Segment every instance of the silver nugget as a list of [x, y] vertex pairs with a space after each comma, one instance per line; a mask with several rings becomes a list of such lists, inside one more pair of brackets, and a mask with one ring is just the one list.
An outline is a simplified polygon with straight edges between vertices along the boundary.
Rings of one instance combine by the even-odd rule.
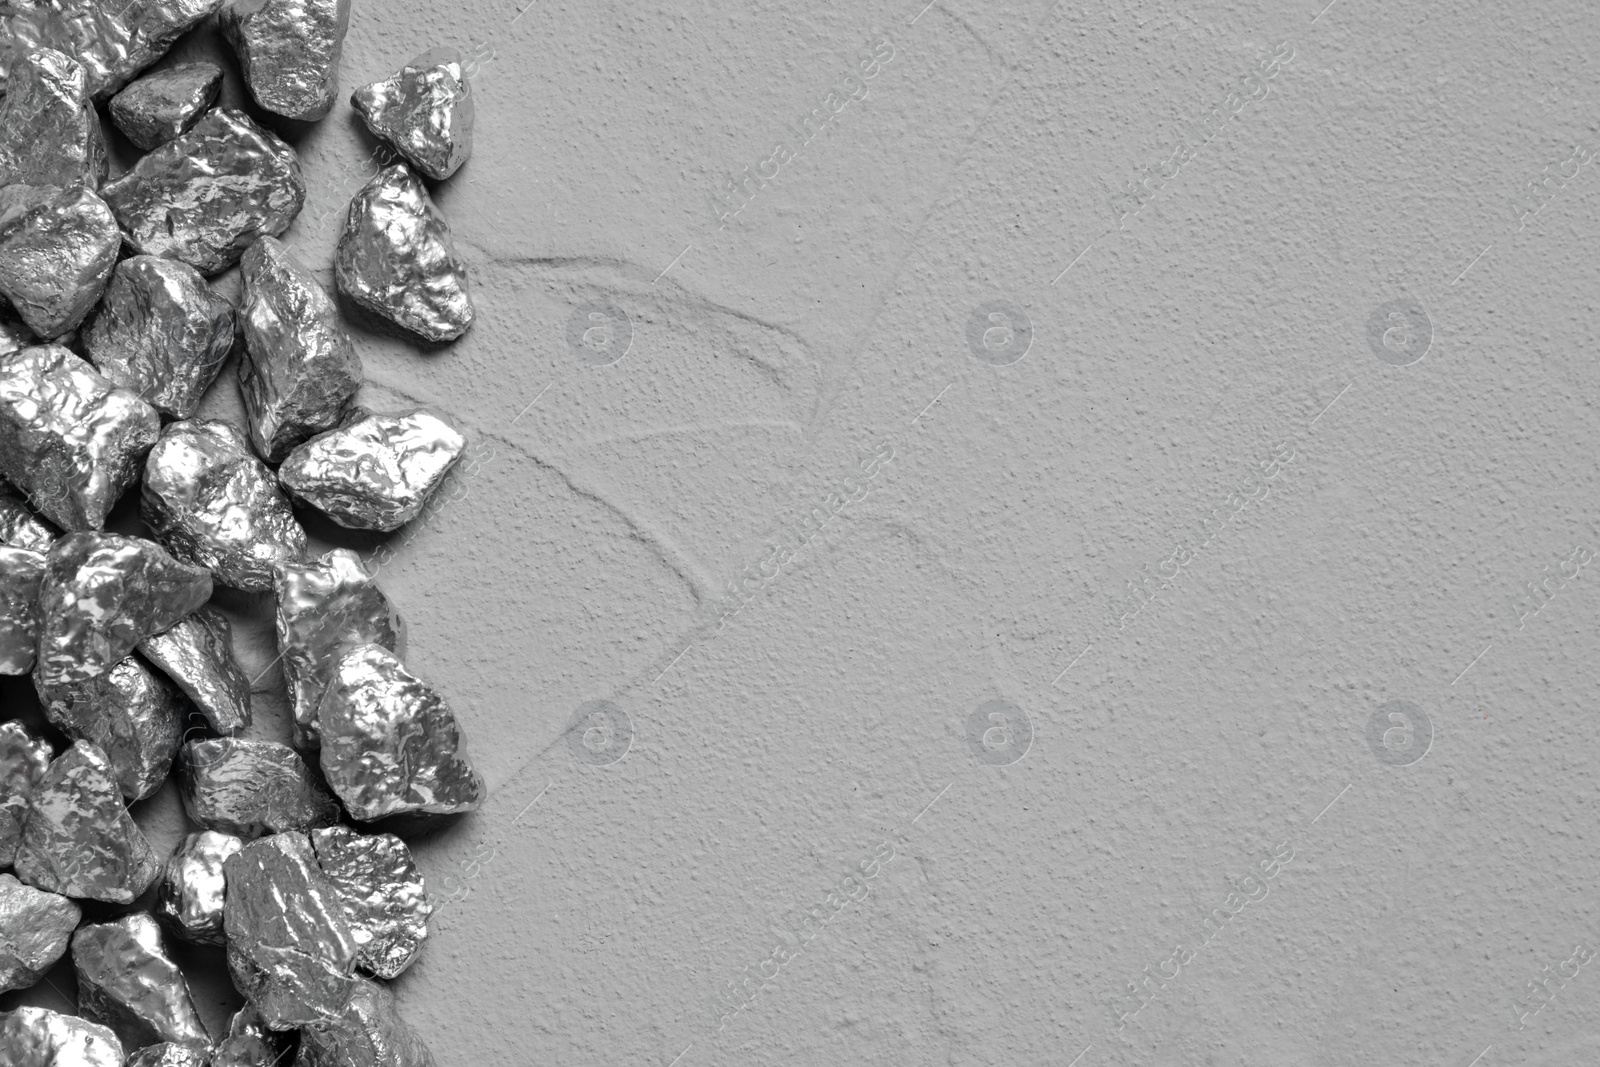
[[296, 499], [321, 511], [343, 527], [391, 532], [415, 518], [462, 454], [466, 439], [444, 420], [420, 409], [400, 415], [371, 414], [313, 438], [289, 453], [278, 470], [279, 481]]
[[213, 607], [205, 606], [163, 632], [144, 639], [137, 647], [139, 652], [171, 680], [204, 716], [209, 726], [218, 733], [233, 734], [249, 726], [252, 718], [249, 680], [234, 655], [232, 644], [232, 628], [226, 616]]
[[48, 741], [34, 737], [20, 721], [12, 720], [0, 724], [0, 867], [12, 867], [21, 841], [22, 828], [31, 795], [43, 778], [51, 762], [51, 748]]
[[224, 945], [223, 924], [225, 896], [224, 863], [243, 847], [244, 842], [237, 836], [213, 831], [201, 831], [187, 836], [166, 862], [158, 885], [154, 916], [170, 934], [182, 940], [219, 946]]
[[108, 110], [114, 123], [130, 141], [142, 150], [149, 151], [187, 132], [216, 101], [223, 81], [223, 70], [214, 63], [201, 62], [178, 65], [148, 74], [129, 85], [111, 99]]
[[129, 1055], [123, 1067], [207, 1067], [209, 1060], [207, 1051], [194, 1046], [170, 1042], [165, 1042], [141, 1048]]
[[6, 488], [0, 486], [0, 543], [45, 552], [59, 535], [52, 528], [34, 515], [22, 501], [11, 495]]
[[61, 338], [77, 327], [99, 299], [116, 261], [122, 238], [108, 203], [84, 185], [67, 186], [14, 184], [0, 187], [0, 289], [30, 330], [43, 339]]
[[45, 569], [46, 555], [41, 552], [8, 545], [0, 545], [0, 675], [23, 675], [32, 670], [37, 647], [40, 622], [38, 600]]
[[133, 655], [117, 663], [110, 671], [89, 680], [46, 686], [34, 684], [47, 718], [71, 738], [91, 741], [106, 754], [123, 795], [131, 802], [151, 796], [165, 781], [182, 736], [183, 718], [188, 710], [173, 685], [154, 673]]
[[110, 1029], [74, 1016], [34, 1007], [24, 1006], [7, 1013], [0, 1013], [0, 1062], [10, 1067], [124, 1067], [124, 1052], [119, 1040]]
[[[118, 0], [114, 3], [96, 3], [85, 0], [50, 0], [43, 2], [10, 5], [0, 17], [0, 38], [26, 46], [49, 46], [72, 56], [86, 68], [89, 91], [97, 101], [104, 101], [141, 70], [158, 60], [180, 36], [192, 29], [218, 8], [222, 0]], [[9, 66], [0, 55], [0, 77], [8, 76]]]
[[364, 835], [342, 825], [312, 832], [311, 839], [319, 864], [337, 889], [358, 947], [357, 967], [380, 978], [394, 979], [415, 960], [427, 935], [427, 923], [432, 911], [422, 876], [406, 844], [393, 834]]
[[17, 183], [59, 186], [82, 184], [93, 190], [103, 182], [107, 173], [106, 145], [98, 114], [89, 101], [85, 70], [75, 59], [52, 48], [21, 49], [11, 64], [0, 109], [0, 185]]
[[193, 1002], [184, 975], [167, 954], [158, 925], [148, 913], [136, 912], [110, 922], [85, 925], [72, 937], [72, 955], [77, 979], [80, 1010], [86, 1019], [107, 1025], [117, 1034], [126, 1049], [134, 1050], [166, 1041], [208, 1049], [211, 1042]]
[[302, 1032], [302, 1041], [295, 1067], [434, 1067], [436, 1061], [422, 1039], [398, 1013], [392, 993], [380, 983], [361, 978], [340, 1018], [334, 1021], [306, 1027]]
[[322, 118], [331, 109], [338, 92], [338, 70], [350, 12], [350, 0], [230, 0], [219, 16], [220, 27], [237, 55], [247, 85], [258, 106], [285, 117], [308, 121]]
[[279, 1067], [292, 1034], [273, 1030], [266, 1025], [259, 1012], [248, 1002], [230, 1019], [228, 1035], [219, 1041], [212, 1053], [208, 1067]]
[[458, 50], [449, 46], [432, 49], [417, 56], [389, 78], [364, 85], [353, 92], [350, 103], [375, 135], [389, 142], [416, 169], [431, 179], [446, 180], [466, 161], [471, 151], [475, 108], [462, 58]]
[[28, 887], [9, 874], [0, 874], [0, 993], [28, 988], [38, 982], [66, 952], [71, 936], [81, 917], [80, 908], [65, 896]]
[[318, 782], [300, 755], [287, 745], [268, 741], [221, 738], [191, 741], [183, 747], [179, 764], [183, 803], [190, 818], [204, 827], [251, 840], [266, 834], [326, 827], [338, 822], [339, 812], [336, 802]]

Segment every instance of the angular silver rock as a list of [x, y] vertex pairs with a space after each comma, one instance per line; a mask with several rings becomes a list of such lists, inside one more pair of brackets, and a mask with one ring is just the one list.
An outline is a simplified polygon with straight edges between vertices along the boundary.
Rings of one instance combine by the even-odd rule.
[[273, 1030], [268, 1027], [257, 1010], [248, 1002], [231, 1019], [227, 1036], [219, 1041], [212, 1053], [209, 1067], [277, 1067], [286, 1050], [291, 1034]]
[[64, 186], [82, 184], [93, 190], [103, 182], [107, 173], [106, 145], [98, 114], [89, 100], [85, 70], [75, 59], [52, 48], [20, 49], [13, 59], [0, 108], [0, 185], [17, 184]]
[[[15, 3], [0, 11], [0, 38], [26, 46], [48, 46], [73, 56], [86, 69], [89, 92], [100, 102], [116, 92], [128, 79], [163, 56], [175, 41], [215, 11], [221, 0], [133, 0], [99, 4], [85, 0], [35, 0], [27, 3]], [[9, 75], [6, 57], [0, 56], [0, 79]]]
[[65, 953], [73, 931], [82, 916], [79, 907], [66, 897], [26, 886], [9, 874], [0, 874], [0, 993], [27, 988], [37, 983]]
[[422, 409], [398, 415], [371, 414], [314, 437], [289, 453], [278, 470], [279, 481], [297, 500], [319, 510], [344, 528], [393, 531], [415, 518], [462, 454], [466, 439], [448, 423]]
[[246, 355], [239, 365], [239, 376], [253, 444], [261, 456], [274, 465], [305, 438], [336, 425], [363, 381], [362, 366], [330, 296], [310, 273], [275, 238], [263, 237], [247, 250], [241, 262], [245, 296], [239, 323], [246, 342]]
[[20, 675], [28, 673], [32, 668], [37, 647], [40, 624], [39, 594], [44, 574], [46, 557], [43, 552], [7, 545], [0, 545], [0, 675]]
[[122, 239], [108, 204], [85, 185], [66, 186], [14, 184], [0, 187], [0, 292], [9, 300], [25, 324], [41, 338], [59, 338], [75, 329], [98, 301], [113, 268]]
[[120, 1037], [125, 1049], [134, 1050], [166, 1041], [208, 1049], [211, 1042], [193, 1002], [184, 975], [167, 955], [158, 924], [148, 913], [134, 912], [111, 922], [83, 925], [72, 938], [72, 955], [78, 983], [79, 1008], [85, 1018], [108, 1026]]
[[198, 1047], [170, 1042], [164, 1042], [139, 1049], [128, 1056], [125, 1067], [207, 1067], [209, 1058], [207, 1051]]
[[211, 831], [190, 833], [165, 863], [157, 891], [154, 915], [167, 931], [179, 939], [202, 944], [224, 945], [223, 916], [225, 897], [224, 862], [242, 848], [244, 843], [238, 836]]
[[42, 619], [36, 684], [47, 688], [89, 680], [105, 673], [125, 658], [143, 638], [161, 632], [204, 604], [212, 593], [212, 579], [207, 570], [178, 561], [153, 541], [110, 533], [73, 533], [60, 538], [49, 551], [40, 597]]
[[177, 557], [210, 569], [217, 584], [258, 593], [271, 588], [276, 566], [302, 558], [307, 538], [270, 470], [256, 457], [244, 435], [229, 423], [207, 420], [176, 422], [167, 426], [147, 457], [141, 502], [141, 516], [161, 543]]
[[269, 834], [326, 827], [338, 822], [339, 808], [298, 753], [285, 744], [267, 741], [218, 738], [191, 741], [184, 746], [179, 766], [183, 786], [181, 794], [188, 816], [200, 825], [249, 840]]
[[213, 607], [204, 606], [163, 632], [144, 639], [137, 647], [141, 654], [168, 677], [202, 714], [215, 732], [233, 735], [251, 724], [250, 683], [232, 650], [232, 629], [227, 617]]
[[380, 983], [361, 978], [342, 1016], [335, 1022], [307, 1026], [302, 1033], [302, 1041], [295, 1067], [434, 1067], [436, 1061], [420, 1037], [399, 1015], [392, 993]]
[[28, 495], [34, 507], [64, 530], [99, 529], [121, 493], [138, 479], [146, 453], [159, 435], [159, 416], [155, 409], [128, 391], [120, 389], [63, 346], [45, 344], [0, 357], [0, 473]]
[[358, 947], [357, 967], [380, 978], [394, 979], [414, 961], [427, 935], [427, 921], [433, 910], [422, 877], [405, 842], [392, 834], [362, 835], [344, 825], [313, 831], [310, 836], [319, 864], [337, 890]]
[[293, 699], [294, 743], [308, 749], [318, 745], [317, 710], [339, 656], [349, 648], [373, 643], [399, 655], [403, 653], [404, 623], [357, 555], [351, 551], [338, 548], [319, 558], [281, 567], [276, 581], [276, 632], [284, 672]]
[[338, 288], [358, 305], [432, 342], [457, 339], [470, 327], [476, 315], [469, 295], [465, 266], [455, 252], [450, 230], [420, 179], [403, 163], [381, 169], [352, 199], [336, 251], [335, 269]]
[[33, 514], [22, 501], [0, 487], [0, 543], [42, 552], [46, 552], [58, 535], [53, 529]]
[[322, 118], [331, 109], [338, 92], [338, 70], [350, 12], [350, 0], [230, 0], [221, 11], [218, 23], [237, 56], [247, 85], [258, 106], [288, 118], [308, 121]]
[[352, 93], [351, 104], [374, 135], [388, 141], [416, 170], [435, 180], [447, 179], [466, 161], [471, 151], [475, 108], [461, 55], [454, 47], [434, 48], [417, 56], [389, 78], [363, 85]]
[[210, 287], [196, 269], [174, 259], [139, 254], [117, 264], [100, 302], [81, 333], [84, 350], [104, 377], [142, 397], [163, 414], [177, 419], [189, 418], [218, 374], [233, 345], [235, 317], [233, 306]]
[[100, 748], [109, 761], [122, 794], [131, 802], [151, 796], [165, 781], [182, 736], [186, 706], [174, 687], [131, 655], [115, 665], [109, 672], [84, 681], [42, 687], [35, 678], [35, 687], [48, 720], [74, 740], [88, 740]]
[[123, 1050], [120, 1042], [110, 1029], [77, 1017], [35, 1007], [24, 1006], [7, 1013], [0, 1013], [0, 1062], [10, 1067], [123, 1067]]
[[334, 1019], [342, 1014], [358, 982], [353, 972], [358, 947], [332, 884], [319, 867], [307, 834], [282, 832], [250, 843], [224, 865], [228, 888], [225, 909], [228, 964], [235, 986], [251, 1001], [269, 1028], [284, 1029]]
[[128, 243], [138, 252], [177, 258], [209, 276], [231, 267], [259, 236], [282, 234], [303, 207], [305, 187], [296, 153], [290, 146], [236, 109], [218, 108], [206, 113], [189, 131], [142, 157], [129, 172], [107, 183], [101, 191]]
[[394, 654], [375, 644], [349, 650], [339, 659], [317, 712], [321, 740], [320, 761], [326, 780], [355, 820], [369, 821], [400, 813], [449, 814], [475, 810], [484, 798], [485, 783], [466, 758], [464, 739], [453, 714], [434, 690], [409, 673]]
[[0, 724], [0, 867], [12, 867], [21, 838], [22, 827], [32, 793], [44, 776], [51, 759], [51, 747], [46, 740], [33, 737], [21, 721], [11, 720]]
[[149, 151], [187, 132], [217, 99], [223, 80], [222, 68], [212, 63], [201, 62], [177, 65], [148, 74], [129, 85], [111, 99], [108, 110], [114, 123], [130, 141], [142, 150]]
[[80, 740], [54, 759], [30, 797], [15, 865], [16, 877], [31, 886], [68, 896], [128, 905], [150, 887], [161, 867], [145, 837], [127, 811], [108, 760], [94, 744]]

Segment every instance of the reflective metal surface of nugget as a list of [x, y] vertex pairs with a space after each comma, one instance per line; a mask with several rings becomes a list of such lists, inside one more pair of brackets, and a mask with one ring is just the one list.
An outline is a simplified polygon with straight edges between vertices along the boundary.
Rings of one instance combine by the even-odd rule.
[[251, 840], [266, 834], [331, 826], [339, 819], [338, 807], [301, 757], [290, 746], [268, 741], [221, 738], [190, 741], [183, 748], [179, 764], [183, 803], [191, 819], [205, 827]]
[[106, 755], [121, 792], [131, 802], [150, 796], [164, 783], [181, 739], [186, 706], [174, 687], [131, 654], [105, 673], [88, 680], [48, 686], [34, 684], [48, 720], [71, 738], [91, 741]]
[[213, 607], [204, 606], [161, 633], [145, 638], [137, 647], [140, 654], [167, 676], [201, 713], [214, 731], [231, 735], [251, 724], [250, 682], [233, 653], [231, 626], [226, 616]]
[[73, 931], [81, 917], [81, 909], [64, 896], [26, 886], [10, 874], [0, 874], [0, 992], [23, 989], [37, 983], [65, 953]]
[[164, 415], [179, 419], [188, 418], [220, 371], [234, 341], [234, 308], [210, 287], [197, 270], [174, 259], [137, 255], [118, 263], [94, 313], [80, 335], [84, 349], [103, 377], [139, 395]]
[[214, 420], [176, 422], [168, 425], [147, 456], [142, 490], [141, 516], [161, 543], [177, 557], [210, 570], [216, 583], [257, 593], [271, 587], [276, 566], [302, 557], [307, 538], [269, 468], [252, 452], [244, 434], [228, 423]]
[[281, 483], [296, 499], [317, 509], [345, 528], [393, 531], [416, 517], [465, 449], [465, 437], [441, 419], [420, 409], [400, 415], [371, 414], [315, 437], [296, 448], [284, 460], [277, 474]]
[[60, 338], [77, 327], [99, 299], [114, 266], [122, 238], [108, 204], [85, 185], [67, 186], [13, 184], [0, 187], [0, 290], [29, 329], [43, 339]]
[[21, 500], [13, 496], [4, 488], [0, 488], [0, 543], [45, 552], [59, 535], [42, 520], [35, 516]]
[[223, 80], [222, 68], [212, 63], [202, 62], [177, 65], [145, 75], [122, 90], [111, 99], [108, 110], [113, 121], [121, 132], [140, 149], [148, 151], [176, 138], [188, 130], [217, 99]]
[[32, 668], [37, 647], [40, 617], [38, 599], [44, 573], [46, 556], [43, 552], [7, 545], [0, 545], [0, 675], [20, 675], [28, 673]]
[[154, 915], [169, 933], [182, 940], [219, 946], [225, 944], [223, 933], [223, 914], [225, 898], [224, 862], [242, 848], [244, 843], [239, 837], [212, 830], [188, 834], [164, 865], [158, 886]]
[[108, 1028], [77, 1017], [34, 1007], [23, 1006], [7, 1013], [0, 1013], [0, 1062], [10, 1067], [123, 1067], [123, 1049], [115, 1034]]
[[336, 1021], [305, 1027], [296, 1067], [434, 1067], [435, 1060], [421, 1038], [400, 1016], [391, 992], [380, 983], [361, 978], [343, 1014]]
[[222, 8], [218, 24], [235, 51], [247, 85], [257, 104], [268, 111], [297, 120], [316, 120], [327, 114], [337, 97], [339, 65], [350, 12], [350, 0], [232, 0]]
[[164, 1042], [139, 1049], [128, 1056], [125, 1067], [207, 1067], [208, 1057], [206, 1050], [193, 1046], [170, 1042]]
[[248, 1002], [231, 1019], [227, 1036], [218, 1042], [212, 1053], [208, 1067], [277, 1067], [283, 1060], [292, 1034], [273, 1030], [267, 1027], [259, 1012]]
[[346, 910], [346, 916], [358, 947], [357, 967], [385, 980], [395, 978], [413, 962], [427, 935], [427, 921], [433, 910], [426, 893], [423, 879], [406, 844], [393, 834], [362, 835], [344, 825], [313, 831], [310, 837], [320, 866], [333, 883]]
[[462, 58], [457, 49], [448, 46], [432, 49], [417, 56], [390, 77], [361, 86], [352, 93], [351, 104], [373, 134], [389, 142], [417, 171], [437, 181], [449, 178], [469, 157], [472, 145], [474, 106]]
[[[71, 55], [86, 68], [88, 91], [100, 102], [116, 92], [134, 75], [160, 58], [180, 36], [192, 29], [220, 6], [221, 0], [131, 0], [102, 3], [91, 0], [34, 0], [10, 5], [0, 15], [0, 37], [27, 46], [45, 45]], [[9, 77], [9, 64], [0, 56], [0, 77]]]
[[20, 721], [12, 720], [0, 724], [0, 867], [12, 866], [20, 842], [23, 822], [31, 795], [48, 768], [52, 755], [49, 741], [33, 736]]
[[352, 199], [336, 251], [335, 271], [338, 288], [360, 306], [431, 342], [451, 341], [465, 333], [475, 319], [464, 265], [456, 254], [449, 228], [420, 179], [403, 163], [381, 169]]
[[94, 190], [104, 181], [107, 173], [106, 145], [99, 118], [88, 98], [86, 72], [76, 60], [52, 48], [18, 49], [12, 59], [0, 109], [0, 185], [14, 184], [68, 186], [81, 183]]
[[78, 983], [79, 1008], [85, 1018], [108, 1026], [119, 1036], [125, 1049], [133, 1050], [167, 1041], [209, 1050], [210, 1039], [194, 1006], [184, 975], [167, 955], [158, 925], [148, 913], [135, 912], [110, 922], [84, 925], [72, 937], [72, 955]]
[[143, 156], [129, 172], [105, 184], [101, 191], [128, 243], [138, 252], [180, 259], [208, 276], [230, 267], [259, 236], [282, 234], [303, 207], [305, 188], [297, 156], [290, 146], [236, 109], [219, 108], [206, 113], [189, 131]]

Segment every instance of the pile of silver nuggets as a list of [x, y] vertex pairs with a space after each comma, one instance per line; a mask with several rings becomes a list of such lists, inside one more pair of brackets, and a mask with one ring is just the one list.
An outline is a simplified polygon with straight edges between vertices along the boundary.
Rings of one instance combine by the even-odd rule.
[[[29, 988], [70, 951], [78, 988], [78, 1015], [25, 1006], [0, 1014], [0, 1065], [18, 1067], [422, 1067], [434, 1063], [386, 986], [418, 957], [433, 907], [403, 837], [479, 806], [485, 791], [448, 704], [402, 664], [402, 621], [354, 551], [312, 554], [298, 516], [315, 513], [349, 530], [394, 531], [416, 517], [464, 451], [464, 436], [430, 412], [372, 413], [354, 403], [364, 372], [333, 298], [279, 240], [304, 205], [306, 191], [295, 149], [241, 110], [216, 106], [225, 72], [214, 63], [156, 64], [182, 36], [210, 19], [233, 50], [250, 96], [260, 111], [304, 122], [323, 118], [334, 104], [350, 0], [36, 0], [0, 6], [0, 608], [0, 674], [30, 675], [56, 743], [0, 709], [0, 904], [0, 992]], [[437, 48], [352, 94], [356, 113], [406, 161], [381, 169], [351, 200], [333, 270], [348, 302], [431, 345], [459, 338], [474, 321], [464, 268], [423, 179], [448, 179], [470, 154], [473, 111], [460, 55]], [[293, 713], [293, 745], [251, 737], [251, 684], [235, 657], [229, 618], [210, 602], [217, 588], [274, 595], [278, 650]], [[223, 1034], [208, 1033], [171, 951], [173, 939], [220, 948], [244, 1004]], [[128, 812], [175, 773], [192, 832], [163, 860]], [[244, 425], [194, 417], [203, 396], [236, 350]], [[110, 178], [102, 110], [142, 155], [126, 173]], [[137, 487], [143, 537], [106, 531], [112, 506]], [[242, 297], [231, 301], [215, 276], [238, 267]]]

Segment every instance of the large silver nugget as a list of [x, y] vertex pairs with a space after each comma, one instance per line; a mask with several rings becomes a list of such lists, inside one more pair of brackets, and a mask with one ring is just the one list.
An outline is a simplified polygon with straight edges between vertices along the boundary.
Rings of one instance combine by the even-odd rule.
[[95, 745], [79, 740], [54, 760], [31, 795], [15, 864], [16, 876], [31, 886], [68, 896], [128, 905], [150, 887], [161, 867], [145, 837], [127, 811], [108, 760]]
[[270, 1028], [284, 1029], [337, 1018], [343, 1012], [358, 981], [353, 972], [358, 948], [333, 885], [318, 865], [309, 839], [305, 833], [279, 833], [250, 843], [224, 865], [228, 888], [225, 909], [228, 965], [236, 987], [252, 1002]]
[[352, 93], [351, 103], [373, 134], [386, 140], [421, 173], [437, 181], [449, 178], [467, 159], [471, 151], [475, 108], [461, 55], [454, 47], [434, 48], [417, 56], [389, 78], [363, 85]]
[[202, 62], [177, 65], [148, 74], [129, 85], [111, 99], [108, 110], [113, 121], [128, 139], [142, 150], [148, 151], [176, 138], [192, 127], [217, 98], [223, 81], [223, 70], [214, 63]]
[[434, 1067], [435, 1059], [421, 1038], [400, 1016], [391, 992], [381, 984], [367, 979], [361, 979], [341, 1017], [335, 1022], [310, 1026], [304, 1029], [295, 1067]]
[[88, 99], [85, 70], [75, 59], [52, 48], [22, 49], [12, 62], [0, 108], [0, 185], [18, 183], [65, 186], [81, 183], [92, 189], [100, 186], [107, 174], [106, 146], [99, 116]]
[[152, 671], [132, 655], [116, 664], [109, 672], [85, 681], [48, 686], [35, 685], [47, 718], [71, 738], [91, 741], [102, 750], [110, 762], [121, 792], [130, 802], [146, 798], [158, 790], [165, 781], [182, 736], [186, 706], [172, 684]]
[[129, 1051], [162, 1042], [173, 1042], [208, 1049], [211, 1042], [195, 1007], [182, 971], [168, 958], [158, 925], [148, 913], [136, 912], [110, 922], [85, 925], [72, 938], [72, 955], [78, 983], [79, 1008], [85, 1018], [111, 1027]]
[[179, 419], [189, 418], [218, 374], [234, 342], [234, 306], [211, 288], [197, 270], [174, 259], [139, 254], [117, 264], [96, 311], [80, 335], [84, 349], [104, 377], [142, 397], [164, 415]]
[[225, 898], [224, 864], [226, 860], [240, 850], [244, 843], [238, 836], [211, 831], [190, 833], [165, 863], [157, 892], [155, 915], [167, 931], [182, 940], [219, 946], [224, 944], [223, 917]]
[[159, 416], [154, 408], [126, 390], [120, 389], [63, 346], [43, 345], [0, 357], [0, 472], [29, 497], [34, 507], [65, 530], [99, 529], [121, 493], [138, 479], [146, 453], [159, 435]]
[[259, 1012], [248, 1001], [231, 1019], [227, 1036], [219, 1041], [212, 1053], [208, 1067], [277, 1067], [285, 1052], [290, 1035], [267, 1027]]
[[350, 647], [373, 644], [403, 655], [404, 623], [357, 555], [349, 550], [337, 549], [320, 557], [280, 568], [276, 585], [276, 631], [284, 673], [292, 694], [295, 744], [308, 748], [318, 745], [317, 710], [339, 656]]
[[26, 886], [9, 874], [0, 874], [0, 993], [27, 988], [37, 983], [65, 953], [72, 933], [81, 918], [81, 909], [66, 897]]
[[183, 781], [182, 800], [191, 819], [205, 827], [249, 839], [268, 834], [325, 827], [338, 822], [338, 805], [319, 783], [302, 757], [287, 745], [268, 741], [219, 738], [189, 742], [183, 749], [179, 770]]
[[416, 517], [465, 449], [466, 439], [444, 420], [420, 409], [399, 415], [371, 414], [313, 438], [289, 453], [278, 470], [279, 481], [296, 499], [317, 509], [343, 527], [391, 532]]
[[37, 647], [40, 619], [38, 600], [45, 569], [46, 556], [43, 552], [7, 545], [0, 545], [0, 675], [20, 675], [28, 673], [32, 668]]
[[336, 251], [335, 269], [338, 288], [358, 305], [432, 342], [450, 341], [464, 334], [474, 321], [465, 268], [454, 249], [449, 228], [420, 179], [405, 164], [395, 164], [379, 171], [352, 199]]
[[466, 757], [464, 740], [454, 716], [437, 693], [406, 670], [398, 658], [380, 646], [368, 645], [350, 650], [339, 659], [317, 712], [321, 739], [320, 762], [329, 785], [355, 819], [368, 821], [403, 813], [450, 814], [474, 810], [482, 801], [486, 785]]
[[209, 276], [234, 265], [247, 247], [263, 234], [275, 236], [285, 231], [304, 204], [305, 186], [293, 148], [236, 109], [220, 108], [208, 112], [191, 130], [142, 157], [129, 172], [107, 183], [101, 190], [128, 242], [138, 252], [179, 258]]
[[116, 261], [122, 238], [107, 202], [84, 185], [68, 186], [12, 184], [0, 188], [0, 292], [9, 300], [26, 325], [41, 338], [59, 338], [76, 328], [99, 299]]
[[0, 486], [0, 543], [45, 552], [58, 536], [52, 528], [35, 516], [21, 500], [11, 495], [8, 489]]
[[139, 652], [166, 675], [200, 711], [212, 729], [219, 733], [234, 734], [251, 724], [250, 683], [232, 650], [232, 629], [227, 617], [213, 607], [205, 606], [180, 621], [164, 632], [144, 639], [137, 647]]
[[314, 831], [310, 836], [320, 865], [334, 884], [343, 903], [358, 947], [357, 966], [375, 976], [393, 980], [414, 961], [427, 935], [427, 921], [433, 910], [427, 896], [423, 879], [405, 842], [392, 834], [362, 835], [344, 825]]
[[197, 25], [220, 6], [220, 0], [133, 0], [105, 3], [92, 0], [34, 0], [10, 5], [0, 17], [0, 38], [31, 46], [44, 45], [72, 55], [86, 67], [89, 92], [99, 101], [111, 96], [134, 75], [160, 58], [179, 37]]
[[30, 797], [43, 778], [51, 760], [50, 743], [42, 738], [35, 738], [20, 721], [11, 720], [0, 724], [0, 867], [10, 867], [14, 862]]
[[139, 641], [170, 626], [205, 603], [212, 593], [212, 578], [205, 569], [178, 561], [153, 541], [109, 533], [73, 533], [60, 538], [50, 550], [40, 596], [42, 620], [36, 682], [48, 687], [88, 680], [106, 672], [127, 657]]
[[209, 1061], [208, 1052], [198, 1047], [170, 1042], [164, 1042], [139, 1049], [128, 1056], [124, 1067], [207, 1067]]
[[226, 422], [210, 420], [171, 423], [147, 456], [140, 515], [156, 536], [175, 556], [210, 569], [217, 584], [257, 593], [271, 588], [276, 566], [302, 557], [306, 547], [306, 536], [271, 472], [252, 451], [243, 433]]
[[219, 25], [237, 55], [244, 78], [258, 106], [287, 118], [309, 121], [322, 118], [331, 109], [338, 92], [338, 70], [350, 12], [350, 0], [232, 0], [221, 10]]
[[239, 323], [246, 342], [246, 355], [239, 365], [239, 376], [253, 444], [260, 456], [275, 464], [305, 438], [336, 425], [363, 381], [362, 365], [330, 296], [311, 274], [275, 238], [263, 237], [245, 252], [242, 263], [245, 297]]
[[0, 1062], [10, 1067], [123, 1067], [123, 1050], [120, 1042], [110, 1029], [77, 1017], [34, 1007], [24, 1006], [7, 1013], [0, 1013]]

